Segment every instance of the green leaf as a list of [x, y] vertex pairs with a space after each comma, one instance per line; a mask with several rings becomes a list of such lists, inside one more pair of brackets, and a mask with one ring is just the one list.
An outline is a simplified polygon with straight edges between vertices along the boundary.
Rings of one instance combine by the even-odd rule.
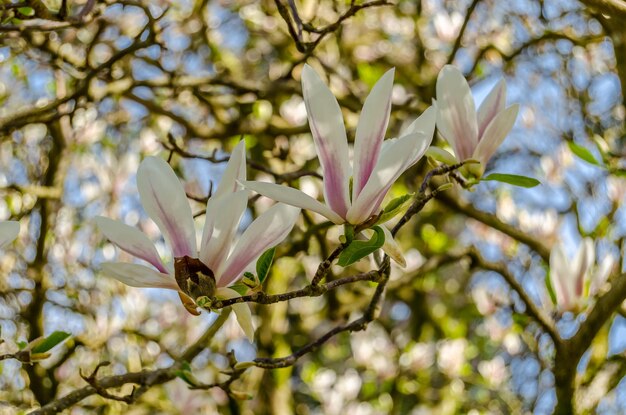
[[414, 194], [406, 194], [393, 199], [384, 207], [383, 212], [377, 222], [378, 223], [385, 223], [404, 211], [410, 204]]
[[595, 158], [591, 152], [591, 151], [584, 147], [580, 145], [570, 141], [568, 145], [570, 149], [576, 156], [585, 161], [596, 166], [603, 167]]
[[259, 258], [256, 264], [256, 269], [258, 278], [261, 284], [263, 282], [269, 273], [274, 258], [275, 252], [275, 248], [271, 248], [263, 253]]
[[537, 179], [529, 177], [511, 174], [507, 174], [493, 173], [481, 179], [481, 181], [497, 181], [513, 185], [527, 188], [531, 188], [541, 184]]
[[35, 13], [33, 8], [29, 7], [21, 7], [17, 9], [20, 14], [26, 16], [33, 16]]
[[23, 341], [19, 341], [16, 343], [19, 349], [19, 350], [23, 350], [27, 347], [28, 343], [29, 342]]
[[359, 260], [381, 248], [384, 242], [385, 238], [383, 230], [378, 225], [372, 228], [375, 232], [371, 239], [367, 240], [355, 240], [343, 250], [339, 256], [338, 261], [338, 265], [345, 267]]
[[249, 287], [243, 284], [238, 284], [227, 287], [235, 291], [239, 294], [243, 296], [244, 295], [249, 291]]
[[193, 387], [197, 386], [198, 384], [195, 377], [190, 371], [184, 370], [176, 370], [175, 375], [184, 381], [184, 382]]
[[39, 353], [44, 353], [50, 350], [68, 338], [71, 334], [66, 332], [60, 331], [55, 331], [42, 341], [35, 346], [30, 352], [34, 354]]

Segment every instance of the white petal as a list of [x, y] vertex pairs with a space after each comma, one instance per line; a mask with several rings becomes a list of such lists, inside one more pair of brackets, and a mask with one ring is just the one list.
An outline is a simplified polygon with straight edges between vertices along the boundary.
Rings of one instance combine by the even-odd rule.
[[216, 275], [217, 282], [220, 287], [228, 286], [240, 277], [248, 265], [254, 261], [259, 255], [283, 241], [292, 229], [299, 214], [300, 209], [280, 203], [278, 203], [259, 216], [245, 231], [235, 246], [225, 263], [223, 263]]
[[490, 92], [484, 100], [479, 108], [477, 113], [478, 129], [478, 137], [481, 137], [484, 133], [488, 125], [495, 117], [499, 113], [505, 109], [506, 101], [506, 84], [503, 78], [498, 83]]
[[437, 98], [437, 127], [439, 132], [455, 150], [455, 154], [460, 161], [471, 157], [474, 149], [478, 143], [478, 132], [475, 105], [469, 86], [461, 72], [455, 67], [447, 64], [439, 73], [436, 86]]
[[519, 105], [515, 104], [501, 112], [489, 123], [474, 152], [472, 157], [484, 164], [486, 164], [504, 140], [514, 125], [519, 109]]
[[345, 223], [345, 219], [332, 210], [327, 206], [297, 189], [271, 183], [254, 181], [246, 181], [242, 183], [244, 187], [276, 201], [281, 202], [318, 213], [336, 224], [341, 224]]
[[[394, 239], [389, 230], [386, 226], [382, 225], [381, 224], [381, 228], [385, 236], [385, 240], [382, 247], [383, 251], [401, 267], [406, 267], [406, 261], [402, 252], [402, 251]], [[367, 229], [362, 232], [369, 238], [373, 237], [374, 231], [371, 229]]]
[[116, 262], [114, 263], [107, 262], [102, 264], [101, 271], [107, 276], [118, 280], [125, 284], [134, 287], [152, 287], [179, 290], [179, 289], [173, 276], [159, 272], [151, 268], [137, 264]]
[[[236, 316], [238, 322], [244, 333], [250, 342], [254, 342], [254, 336], [255, 330], [252, 321], [252, 316], [249, 305], [246, 303], [236, 303], [231, 306]], [[225, 299], [236, 298], [242, 296], [234, 290], [223, 287], [217, 289], [216, 294], [217, 296]]]
[[232, 152], [219, 185], [213, 196], [215, 197], [225, 195], [225, 194], [234, 192], [241, 189], [241, 187], [238, 182], [246, 180], [246, 152], [245, 141], [241, 140]]
[[376, 167], [371, 176], [367, 184], [353, 204], [348, 213], [347, 218], [350, 224], [359, 224], [366, 220], [372, 215], [377, 213], [384, 198], [388, 190], [401, 174], [419, 159], [424, 153], [432, 141], [432, 136], [428, 137], [421, 133], [414, 133], [403, 137], [399, 138], [383, 149]]
[[564, 310], [570, 310], [575, 301], [574, 294], [574, 284], [575, 282], [568, 264], [568, 259], [565, 254], [561, 245], [557, 244], [552, 248], [550, 256], [550, 279], [555, 293], [557, 305]]
[[365, 101], [356, 130], [354, 152], [353, 200], [356, 198], [366, 183], [377, 162], [380, 150], [388, 125], [392, 102], [393, 79], [395, 71], [391, 69], [384, 74], [375, 85]]
[[94, 220], [99, 229], [109, 241], [128, 253], [138, 258], [145, 260], [151, 264], [161, 272], [168, 273], [165, 268], [153, 243], [148, 238], [146, 235], [134, 228], [117, 221], [104, 217], [98, 215]]
[[302, 86], [304, 99], [309, 121], [317, 152], [323, 172], [324, 182], [324, 191], [326, 203], [336, 212], [344, 217], [349, 207], [349, 179], [352, 173], [349, 161], [347, 139], [341, 111], [338, 102], [326, 85], [309, 65], [305, 64], [302, 73]]
[[240, 221], [246, 208], [248, 199], [248, 191], [243, 190], [235, 193], [228, 194], [217, 198], [212, 197], [213, 202], [207, 203], [207, 221], [213, 221], [211, 236], [209, 240], [201, 245], [199, 259], [213, 271], [218, 269], [220, 265], [224, 262], [229, 252], [233, 241], [237, 233]]
[[5, 221], [0, 223], [0, 248], [16, 239], [19, 233], [20, 227], [19, 222], [15, 221]]
[[178, 178], [167, 162], [159, 158], [153, 157], [148, 157], [140, 164], [137, 175], [137, 184], [143, 206], [147, 213], [155, 222], [172, 248], [175, 257], [189, 256], [196, 257], [197, 254], [194, 223], [190, 206], [183, 188]]

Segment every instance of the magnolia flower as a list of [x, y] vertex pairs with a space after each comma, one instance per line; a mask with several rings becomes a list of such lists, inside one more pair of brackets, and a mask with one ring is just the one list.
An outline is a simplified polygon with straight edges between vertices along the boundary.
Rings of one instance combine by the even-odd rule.
[[[107, 238], [121, 249], [151, 264], [154, 268], [132, 263], [104, 263], [102, 269], [105, 274], [131, 286], [138, 287], [155, 287], [177, 290], [185, 307], [194, 314], [198, 314], [194, 301], [201, 297], [234, 298], [240, 294], [228, 287], [240, 278], [250, 265], [266, 250], [279, 244], [291, 230], [300, 210], [283, 204], [277, 204], [258, 217], [245, 231], [237, 242], [233, 244], [241, 218], [246, 208], [249, 193], [241, 189], [236, 180], [244, 180], [246, 175], [245, 148], [243, 140], [235, 149], [228, 163], [220, 185], [207, 204], [206, 217], [199, 252], [196, 243], [196, 232], [192, 212], [182, 185], [168, 163], [159, 158], [148, 157], [140, 165], [137, 174], [137, 185], [143, 207], [159, 228], [172, 250], [173, 264], [164, 264], [155, 247], [145, 235], [134, 228], [104, 217], [95, 218], [97, 225]], [[241, 303], [232, 305], [238, 321], [248, 338], [253, 340], [254, 330], [248, 305]]]
[[593, 240], [585, 237], [573, 259], [568, 258], [565, 253], [562, 244], [558, 244], [552, 249], [550, 257], [550, 280], [556, 296], [556, 304], [560, 311], [567, 311], [576, 312], [581, 310], [586, 304], [588, 298], [596, 294], [607, 279], [615, 265], [615, 258], [609, 254], [598, 264], [594, 263], [596, 259]]
[[428, 152], [438, 155], [442, 160], [452, 164], [471, 159], [478, 161], [481, 164], [467, 165], [468, 170], [477, 177], [481, 177], [487, 163], [513, 127], [520, 107], [516, 104], [506, 108], [506, 85], [503, 79], [491, 90], [477, 111], [469, 85], [460, 71], [452, 65], [445, 65], [439, 73], [436, 86], [437, 102], [437, 128], [442, 137], [454, 148], [454, 157], [444, 150], [434, 147]]
[[[410, 125], [401, 137], [383, 141], [389, 120], [394, 70], [389, 71], [378, 81], [365, 101], [356, 131], [353, 164], [349, 159], [349, 148], [340, 106], [330, 90], [310, 66], [305, 64], [302, 74], [302, 87], [309, 123], [323, 174], [325, 204], [298, 190], [276, 184], [261, 182], [244, 182], [245, 187], [275, 200], [319, 213], [334, 223], [357, 225], [380, 213], [383, 200], [391, 187], [401, 174], [418, 161], [431, 143], [436, 119], [436, 111], [431, 107]], [[402, 262], [401, 256], [389, 231], [382, 225], [385, 235], [385, 252], [397, 252], [393, 257]]]
[[15, 221], [5, 221], [0, 223], [0, 248], [8, 244], [17, 238], [20, 229], [19, 222]]

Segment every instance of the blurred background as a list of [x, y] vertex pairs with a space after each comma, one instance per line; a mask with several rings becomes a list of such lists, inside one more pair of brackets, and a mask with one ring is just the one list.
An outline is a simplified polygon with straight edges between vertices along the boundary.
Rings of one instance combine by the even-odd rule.
[[[169, 156], [200, 217], [212, 181], [220, 180], [225, 157], [243, 136], [250, 160], [247, 178], [282, 182], [321, 197], [321, 181], [311, 176], [293, 178], [283, 173], [318, 169], [300, 87], [300, 74], [305, 61], [323, 75], [340, 102], [351, 141], [363, 101], [380, 75], [395, 66], [392, 116], [387, 137], [393, 137], [432, 103], [438, 70], [452, 62], [464, 72], [479, 103], [500, 78], [506, 78], [509, 102], [522, 105], [515, 127], [488, 166], [486, 171], [528, 175], [542, 181], [538, 188], [524, 189], [494, 182], [482, 182], [470, 192], [457, 187], [426, 206], [397, 236], [409, 262], [405, 270], [393, 267], [379, 319], [362, 332], [339, 335], [289, 368], [275, 370], [249, 369], [227, 392], [221, 389], [190, 390], [180, 378], [151, 388], [131, 405], [94, 395], [75, 405], [67, 414], [140, 414], [235, 413], [250, 414], [458, 414], [552, 413], [556, 402], [553, 371], [554, 348], [548, 336], [524, 312], [524, 306], [499, 273], [480, 270], [466, 254], [470, 248], [511, 271], [537, 304], [553, 313], [546, 287], [549, 249], [560, 239], [571, 254], [584, 236], [595, 238], [598, 258], [621, 255], [625, 233], [624, 86], [626, 82], [626, 7], [620, 0], [560, 0], [384, 1], [284, 0], [268, 1], [29, 0], [0, 2], [0, 219], [20, 220], [22, 229], [17, 242], [0, 253], [0, 352], [14, 352], [19, 344], [61, 329], [74, 335], [47, 359], [31, 365], [8, 359], [0, 363], [0, 410], [19, 414], [87, 385], [78, 372], [90, 373], [100, 361], [111, 361], [100, 376], [167, 367], [208, 327], [214, 315], [190, 316], [172, 291], [130, 288], [99, 273], [102, 261], [132, 260], [105, 241], [92, 222], [97, 214], [115, 218], [146, 232], [166, 259], [169, 250], [140, 205], [134, 177], [139, 163], [147, 155]], [[233, 350], [239, 360], [285, 356], [339, 324], [360, 315], [375, 288], [371, 283], [352, 284], [319, 297], [252, 307], [258, 334], [254, 344], [248, 343], [233, 318], [190, 364], [195, 377], [210, 384], [228, 367], [227, 351]], [[609, 413], [625, 413], [626, 320], [618, 313], [602, 330], [578, 366], [577, 399], [579, 409]], [[277, 294], [307, 285], [319, 264], [336, 245], [342, 228], [325, 226], [322, 218], [305, 212], [283, 245], [264, 291]], [[399, 179], [390, 196], [416, 191], [425, 173], [435, 167], [425, 158]], [[580, 319], [569, 314], [557, 319], [564, 338], [576, 331]], [[247, 221], [272, 204], [260, 197], [250, 204]], [[374, 265], [365, 259], [350, 270], [369, 271]], [[586, 149], [596, 164], [580, 159], [581, 148]], [[333, 267], [334, 277], [350, 272]], [[130, 394], [129, 384], [114, 393]]]

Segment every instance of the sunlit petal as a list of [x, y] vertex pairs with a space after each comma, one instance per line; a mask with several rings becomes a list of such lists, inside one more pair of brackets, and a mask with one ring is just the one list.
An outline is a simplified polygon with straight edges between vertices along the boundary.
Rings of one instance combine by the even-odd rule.
[[491, 158], [513, 127], [519, 110], [519, 105], [515, 104], [501, 112], [489, 123], [481, 140], [478, 144], [472, 157], [484, 164]]
[[421, 133], [413, 133], [396, 140], [388, 146], [382, 151], [378, 162], [368, 182], [350, 209], [347, 216], [349, 223], [358, 224], [366, 220], [372, 215], [378, 213], [381, 204], [386, 193], [399, 176], [422, 156], [432, 141], [432, 136], [428, 137]]
[[324, 181], [324, 191], [326, 203], [341, 216], [345, 216], [349, 206], [349, 179], [352, 173], [349, 162], [347, 138], [341, 110], [337, 101], [333, 94], [310, 66], [305, 64], [302, 73], [302, 85], [304, 100], [307, 111], [310, 126], [323, 173]]
[[153, 157], [148, 157], [140, 164], [137, 175], [137, 184], [143, 206], [147, 213], [155, 222], [172, 248], [175, 257], [189, 256], [196, 257], [197, 253], [194, 223], [190, 206], [183, 188], [178, 178], [167, 162], [159, 158]]
[[600, 262], [596, 271], [591, 278], [590, 286], [589, 291], [589, 295], [595, 295], [602, 286], [607, 280], [611, 274], [615, 266], [618, 262], [614, 256], [609, 254]]
[[356, 198], [366, 183], [377, 162], [380, 150], [385, 134], [389, 120], [392, 102], [392, 90], [393, 86], [394, 68], [384, 74], [376, 84], [366, 99], [360, 116], [355, 135], [354, 155], [353, 200]]
[[440, 72], [436, 83], [437, 101], [437, 127], [439, 132], [455, 150], [455, 154], [460, 161], [470, 158], [474, 149], [478, 142], [478, 132], [475, 105], [469, 86], [462, 73], [456, 67], [446, 64]]
[[[251, 311], [249, 305], [246, 303], [238, 303], [231, 306], [236, 316], [238, 322], [244, 333], [250, 342], [254, 342], [254, 334], [255, 330], [253, 324]], [[226, 299], [240, 297], [241, 295], [234, 290], [223, 287], [217, 289], [216, 294], [219, 297]]]
[[127, 285], [135, 287], [153, 287], [180, 290], [173, 277], [167, 274], [159, 272], [151, 268], [137, 264], [116, 262], [112, 263], [102, 263], [101, 271], [107, 276], [118, 280]]
[[216, 197], [231, 193], [241, 189], [241, 187], [238, 181], [246, 180], [246, 152], [245, 141], [241, 140], [232, 152], [219, 185], [213, 196]]
[[19, 233], [20, 227], [19, 222], [15, 221], [5, 221], [0, 223], [0, 248], [16, 239]]
[[243, 182], [244, 187], [276, 201], [281, 202], [318, 213], [336, 224], [341, 224], [345, 223], [345, 219], [333, 211], [327, 206], [308, 195], [298, 190], [289, 187], [265, 182], [249, 181]]
[[167, 272], [153, 243], [149, 240], [147, 236], [135, 228], [105, 217], [99, 216], [94, 219], [97, 226], [109, 241], [128, 253], [136, 257], [147, 261], [160, 271], [167, 274]]
[[477, 113], [478, 131], [478, 136], [480, 140], [489, 124], [496, 116], [499, 113], [505, 109], [506, 101], [506, 84], [503, 78], [497, 83], [484, 100], [479, 108]]
[[238, 229], [240, 221], [245, 211], [248, 199], [248, 191], [243, 190], [235, 193], [227, 194], [221, 197], [210, 199], [214, 201], [207, 203], [207, 222], [210, 216], [213, 223], [213, 229], [209, 240], [201, 245], [199, 259], [212, 270], [216, 270], [225, 260], [229, 252]]
[[585, 284], [590, 277], [590, 269], [595, 261], [595, 249], [593, 240], [590, 238], [584, 238], [577, 252], [573, 261], [572, 269], [574, 273], [572, 276], [575, 282], [574, 287], [574, 292], [577, 297], [581, 297], [584, 292], [584, 288]]
[[233, 249], [226, 262], [221, 265], [217, 277], [218, 286], [223, 287], [229, 285], [239, 278], [249, 264], [258, 258], [258, 256], [268, 249], [275, 246], [284, 240], [291, 230], [299, 214], [300, 209], [280, 203], [278, 203], [269, 209], [252, 222], [243, 234]]

